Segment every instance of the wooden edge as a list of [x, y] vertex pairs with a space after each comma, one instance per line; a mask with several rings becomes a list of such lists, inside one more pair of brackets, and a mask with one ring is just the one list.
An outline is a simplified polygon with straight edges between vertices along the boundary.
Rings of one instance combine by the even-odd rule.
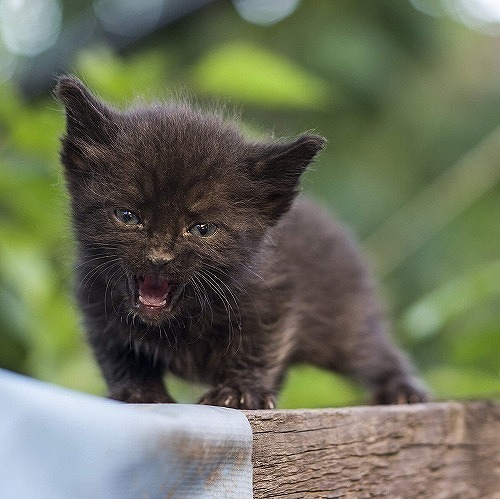
[[335, 409], [252, 411], [245, 411], [253, 431], [254, 497], [261, 497], [419, 497], [500, 498], [500, 401], [479, 401], [418, 404], [403, 406], [378, 406]]

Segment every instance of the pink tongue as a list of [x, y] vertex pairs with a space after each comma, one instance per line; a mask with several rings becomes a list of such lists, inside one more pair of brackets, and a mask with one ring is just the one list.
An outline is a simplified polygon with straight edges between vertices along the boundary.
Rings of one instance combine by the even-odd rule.
[[165, 305], [170, 288], [167, 280], [157, 276], [150, 275], [139, 278], [139, 301], [146, 306], [157, 307], [161, 307]]

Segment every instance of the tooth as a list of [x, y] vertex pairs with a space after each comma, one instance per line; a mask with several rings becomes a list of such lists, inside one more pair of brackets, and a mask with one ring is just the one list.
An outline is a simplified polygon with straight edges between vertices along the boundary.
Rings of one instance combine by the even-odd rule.
[[139, 302], [140, 302], [145, 305], [151, 307], [162, 307], [166, 305], [166, 300], [162, 300], [161, 302], [157, 302], [153, 303], [144, 299], [140, 294], [139, 296]]

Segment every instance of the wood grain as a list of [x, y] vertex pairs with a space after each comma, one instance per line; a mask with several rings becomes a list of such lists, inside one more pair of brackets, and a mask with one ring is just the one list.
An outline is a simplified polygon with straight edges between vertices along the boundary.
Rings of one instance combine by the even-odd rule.
[[447, 498], [474, 499], [483, 498], [500, 499], [500, 402], [460, 402], [419, 404], [404, 406], [386, 406], [312, 410], [245, 411], [253, 430], [254, 498], [348, 497], [357, 498], [387, 497], [392, 498]]

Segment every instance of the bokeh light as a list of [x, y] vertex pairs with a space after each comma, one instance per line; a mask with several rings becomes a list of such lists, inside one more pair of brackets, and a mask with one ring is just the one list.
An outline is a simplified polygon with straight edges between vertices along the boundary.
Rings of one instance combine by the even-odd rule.
[[0, 0], [0, 33], [2, 41], [6, 49], [13, 54], [24, 56], [34, 56], [43, 52], [54, 44], [58, 37], [61, 27], [62, 13], [60, 3], [56, 0]]
[[244, 19], [255, 24], [268, 25], [274, 24], [291, 15], [299, 5], [300, 0], [275, 0], [271, 2], [267, 0], [233, 0], [233, 3], [240, 16]]
[[105, 28], [109, 32], [126, 37], [131, 37], [151, 30], [156, 26], [161, 15], [164, 4], [164, 0], [141, 0], [140, 2], [135, 0], [99, 0], [94, 3], [94, 9], [97, 16]]
[[440, 2], [433, 0], [410, 0], [410, 3], [418, 10], [432, 16], [448, 15], [457, 21], [471, 28], [493, 35], [500, 33], [500, 2], [497, 0], [441, 0]]

